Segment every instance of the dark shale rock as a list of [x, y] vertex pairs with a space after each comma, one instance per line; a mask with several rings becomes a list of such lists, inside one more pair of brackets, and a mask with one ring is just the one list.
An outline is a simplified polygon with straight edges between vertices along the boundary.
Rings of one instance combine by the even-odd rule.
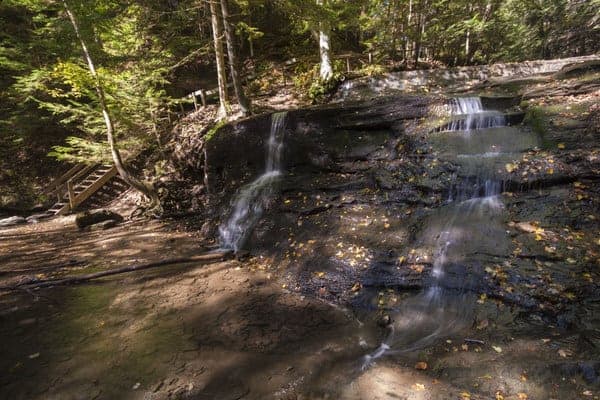
[[76, 225], [81, 229], [97, 224], [101, 223], [105, 221], [113, 221], [114, 225], [104, 226], [103, 225], [103, 229], [107, 229], [121, 222], [125, 219], [120, 215], [111, 211], [103, 209], [99, 209], [97, 210], [93, 210], [87, 211], [77, 214], [75, 221]]

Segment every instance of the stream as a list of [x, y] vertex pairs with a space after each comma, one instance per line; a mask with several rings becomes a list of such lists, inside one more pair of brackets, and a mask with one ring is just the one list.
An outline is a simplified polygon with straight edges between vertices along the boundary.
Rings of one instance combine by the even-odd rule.
[[450, 104], [453, 121], [447, 125], [447, 129], [435, 133], [431, 139], [434, 149], [440, 153], [442, 158], [452, 161], [458, 168], [448, 194], [446, 204], [426, 219], [416, 241], [416, 247], [433, 248], [432, 269], [428, 287], [418, 294], [389, 310], [391, 321], [388, 335], [378, 349], [365, 357], [365, 367], [374, 360], [385, 355], [420, 350], [442, 337], [452, 336], [469, 326], [472, 322], [473, 308], [476, 298], [471, 289], [474, 280], [482, 279], [481, 264], [476, 262], [478, 255], [494, 252], [500, 256], [510, 253], [511, 243], [504, 226], [504, 207], [501, 197], [503, 168], [505, 161], [537, 145], [536, 137], [530, 133], [506, 126], [502, 114], [492, 110], [484, 110], [478, 97], [453, 98]]

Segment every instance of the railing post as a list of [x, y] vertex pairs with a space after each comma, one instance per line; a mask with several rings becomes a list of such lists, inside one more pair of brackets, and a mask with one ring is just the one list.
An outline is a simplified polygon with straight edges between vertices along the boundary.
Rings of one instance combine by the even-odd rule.
[[67, 187], [69, 200], [69, 204], [72, 211], [75, 207], [74, 206], [74, 196], [73, 184], [72, 180], [68, 180], [70, 181], [67, 181]]
[[204, 109], [206, 106], [206, 96], [205, 91], [204, 89], [200, 89], [200, 92], [201, 102]]

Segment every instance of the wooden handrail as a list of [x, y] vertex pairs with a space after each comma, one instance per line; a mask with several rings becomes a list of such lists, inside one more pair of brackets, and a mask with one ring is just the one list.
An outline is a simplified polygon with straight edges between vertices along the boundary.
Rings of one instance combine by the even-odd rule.
[[67, 183], [71, 182], [74, 185], [78, 179], [82, 177], [87, 175], [91, 170], [97, 167], [97, 164], [90, 164], [92, 165], [88, 165], [68, 180]]
[[99, 189], [107, 182], [117, 174], [117, 170], [115, 166], [112, 166], [108, 171], [101, 176], [91, 185], [77, 195], [73, 195], [70, 199], [70, 205], [71, 209], [75, 209], [78, 205], [82, 203]]
[[66, 181], [74, 175], [80, 170], [86, 166], [83, 164], [76, 164], [61, 176], [55, 180], [42, 191], [42, 194], [46, 195], [50, 195], [55, 193], [60, 190], [58, 189], [63, 186]]

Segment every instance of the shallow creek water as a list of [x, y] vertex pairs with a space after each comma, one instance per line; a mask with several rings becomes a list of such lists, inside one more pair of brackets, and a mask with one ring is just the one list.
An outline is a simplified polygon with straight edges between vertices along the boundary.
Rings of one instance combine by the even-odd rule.
[[[450, 336], [459, 332], [472, 323], [472, 314], [475, 297], [470, 290], [470, 281], [481, 279], [483, 274], [477, 261], [478, 255], [483, 254], [507, 255], [511, 250], [511, 243], [504, 227], [502, 201], [500, 195], [502, 184], [502, 169], [505, 162], [520, 153], [537, 145], [537, 138], [532, 134], [515, 128], [505, 127], [503, 116], [494, 114], [494, 118], [489, 119], [490, 111], [483, 110], [479, 98], [458, 98], [451, 103], [453, 114], [463, 118], [450, 125], [450, 129], [432, 135], [430, 142], [441, 158], [452, 161], [459, 167], [454, 182], [451, 187], [447, 203], [423, 221], [423, 227], [415, 243], [416, 247], [433, 249], [432, 271], [429, 286], [419, 294], [402, 302], [399, 307], [389, 310], [392, 321], [389, 334], [378, 349], [365, 357], [365, 367], [375, 359], [388, 354], [410, 352], [424, 348], [443, 336]], [[477, 129], [463, 129], [474, 125]]]

